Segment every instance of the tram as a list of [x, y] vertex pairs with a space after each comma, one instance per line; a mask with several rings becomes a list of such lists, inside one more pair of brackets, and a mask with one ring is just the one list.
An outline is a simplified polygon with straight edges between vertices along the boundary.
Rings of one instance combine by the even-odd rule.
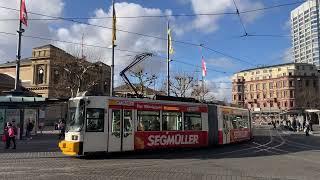
[[133, 151], [151, 149], [180, 148], [192, 148], [226, 144], [249, 140], [252, 138], [252, 130], [250, 114], [248, 110], [239, 108], [209, 104], [160, 100], [122, 98], [102, 96], [83, 96], [70, 99], [69, 101], [67, 127], [64, 140], [59, 143], [59, 147], [64, 155], [80, 156], [96, 152], [112, 152]]

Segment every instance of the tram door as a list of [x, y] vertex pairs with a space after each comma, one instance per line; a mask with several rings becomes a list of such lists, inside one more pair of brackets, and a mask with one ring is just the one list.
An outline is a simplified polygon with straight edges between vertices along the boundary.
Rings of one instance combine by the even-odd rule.
[[134, 149], [134, 144], [133, 119], [134, 111], [129, 109], [110, 109], [109, 116], [109, 129], [108, 136], [109, 134], [108, 152], [130, 151]]
[[230, 118], [229, 115], [224, 115], [223, 122], [223, 144], [229, 144], [230, 142], [230, 131], [232, 127], [232, 125], [229, 118]]

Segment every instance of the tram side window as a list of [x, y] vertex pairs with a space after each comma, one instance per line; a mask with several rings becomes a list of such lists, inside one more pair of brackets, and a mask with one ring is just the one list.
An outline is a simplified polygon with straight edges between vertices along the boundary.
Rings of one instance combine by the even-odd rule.
[[182, 130], [182, 114], [179, 112], [163, 112], [162, 115], [162, 130], [166, 131], [167, 130], [169, 131]]
[[247, 116], [242, 116], [241, 120], [239, 120], [238, 125], [239, 123], [239, 128], [248, 128], [249, 124], [249, 117]]
[[184, 130], [202, 130], [201, 117], [201, 113], [185, 113], [184, 116]]
[[160, 112], [158, 111], [138, 111], [138, 131], [160, 131]]
[[111, 131], [112, 133], [116, 132], [120, 132], [120, 125], [121, 115], [121, 111], [119, 110], [112, 110], [112, 127]]
[[86, 114], [86, 131], [89, 132], [103, 132], [104, 130], [104, 109], [88, 108]]

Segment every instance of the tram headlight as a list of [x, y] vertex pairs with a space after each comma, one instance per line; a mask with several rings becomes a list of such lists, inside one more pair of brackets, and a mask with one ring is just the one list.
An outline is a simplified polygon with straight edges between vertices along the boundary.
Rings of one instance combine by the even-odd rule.
[[76, 141], [77, 139], [78, 141], [78, 135], [73, 135], [72, 134], [71, 139]]

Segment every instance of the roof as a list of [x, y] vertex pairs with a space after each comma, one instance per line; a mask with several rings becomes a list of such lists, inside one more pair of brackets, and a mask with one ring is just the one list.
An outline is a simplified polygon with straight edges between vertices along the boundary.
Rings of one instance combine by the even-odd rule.
[[32, 48], [35, 49], [40, 49], [53, 48], [58, 49], [63, 51], [65, 51], [51, 44], [48, 44], [46, 45], [41, 46]]
[[237, 72], [239, 73], [249, 71], [260, 69], [263, 69], [275, 67], [284, 66], [297, 64], [298, 65], [311, 65], [313, 64], [303, 63], [286, 63], [282, 64], [279, 64], [266, 66], [262, 66], [254, 68], [244, 70]]
[[[134, 92], [129, 85], [126, 84], [124, 85], [119, 86], [114, 89], [117, 92], [132, 92], [132, 93]], [[146, 87], [144, 87], [146, 93], [149, 94], [164, 94], [160, 91], [157, 91], [153, 89]], [[138, 88], [141, 86], [138, 84], [134, 84], [132, 85]]]
[[14, 85], [15, 81], [15, 79], [10, 76], [9, 75], [0, 73], [0, 84], [3, 84]]
[[[0, 67], [4, 67], [15, 66], [16, 64], [16, 60], [12, 61], [7, 61], [6, 63], [0, 64]], [[20, 60], [20, 65], [24, 65], [31, 64], [31, 62], [30, 58], [25, 58]]]

